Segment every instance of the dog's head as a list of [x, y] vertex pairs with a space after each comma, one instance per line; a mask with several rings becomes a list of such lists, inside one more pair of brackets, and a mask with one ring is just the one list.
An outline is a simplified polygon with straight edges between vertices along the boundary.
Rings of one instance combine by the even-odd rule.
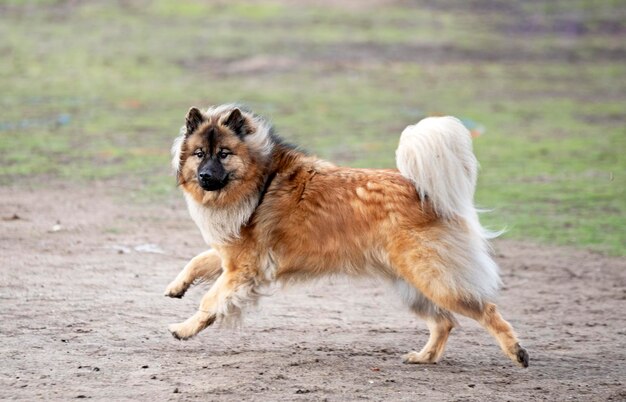
[[[172, 149], [174, 158], [173, 163], [179, 184], [200, 203], [229, 198], [248, 192], [257, 187], [262, 175], [264, 166], [271, 151], [272, 145], [269, 125], [263, 120], [244, 110], [232, 105], [222, 105], [203, 112], [193, 106], [188, 112], [181, 136], [176, 140]], [[231, 193], [227, 198], [226, 193]]]

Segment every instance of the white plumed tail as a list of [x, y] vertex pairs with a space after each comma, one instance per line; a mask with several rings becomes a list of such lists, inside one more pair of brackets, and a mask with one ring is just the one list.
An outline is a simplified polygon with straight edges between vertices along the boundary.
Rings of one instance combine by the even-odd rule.
[[498, 236], [503, 232], [491, 232], [484, 229], [479, 222], [478, 214], [473, 201], [477, 177], [478, 163], [473, 153], [471, 134], [457, 118], [447, 116], [425, 118], [415, 125], [407, 127], [402, 133], [396, 154], [397, 166], [401, 174], [413, 182], [421, 199], [430, 202], [437, 214], [442, 218], [447, 220], [451, 219], [464, 221], [467, 231], [452, 230], [448, 238], [442, 240], [445, 244], [446, 266], [455, 268], [458, 289], [470, 294], [480, 300], [493, 298], [500, 284], [497, 265], [490, 256], [490, 247], [487, 240]]
[[468, 216], [476, 213], [473, 203], [478, 167], [478, 162], [472, 151], [472, 141], [470, 131], [456, 118], [447, 116], [425, 118], [415, 125], [409, 126], [402, 132], [396, 155], [397, 166], [402, 175], [413, 181], [422, 200], [429, 200], [437, 214], [443, 218], [452, 218], [456, 216]]

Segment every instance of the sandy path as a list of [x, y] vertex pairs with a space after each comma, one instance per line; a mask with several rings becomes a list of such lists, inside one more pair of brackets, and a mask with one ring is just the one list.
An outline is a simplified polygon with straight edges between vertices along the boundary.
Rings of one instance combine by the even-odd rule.
[[[0, 329], [0, 398], [104, 399], [301, 400], [625, 400], [626, 396], [626, 259], [607, 258], [594, 253], [505, 241], [495, 243], [505, 285], [499, 303], [504, 314], [514, 325], [531, 356], [531, 367], [526, 370], [516, 367], [504, 357], [488, 334], [467, 319], [454, 331], [442, 362], [432, 366], [401, 365], [400, 355], [422, 346], [428, 336], [424, 324], [404, 308], [386, 286], [372, 282], [349, 282], [339, 279], [279, 292], [263, 300], [259, 309], [249, 311], [240, 330], [209, 328], [189, 342], [175, 341], [166, 330], [167, 324], [186, 318], [194, 311], [203, 289], [193, 289], [182, 301], [163, 298], [162, 290], [189, 258], [204, 248], [200, 237], [179, 200], [145, 207], [125, 206], [118, 196], [120, 189], [99, 187], [81, 190], [59, 186], [54, 190], [0, 189], [0, 250], [1, 256], [0, 303], [2, 314]], [[139, 252], [133, 248], [146, 244], [157, 244], [165, 254]]]

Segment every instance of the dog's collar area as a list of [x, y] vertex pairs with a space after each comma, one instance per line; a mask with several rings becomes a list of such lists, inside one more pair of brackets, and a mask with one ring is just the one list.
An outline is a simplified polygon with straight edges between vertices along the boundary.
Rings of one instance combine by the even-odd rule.
[[[259, 194], [259, 198], [256, 206], [254, 210], [255, 211], [257, 210], [264, 200], [266, 194], [277, 174], [277, 172], [273, 170], [267, 177]], [[246, 224], [246, 226], [249, 225], [254, 215], [254, 211]]]
[[257, 209], [262, 202], [266, 193], [268, 190], [277, 174], [277, 173], [278, 172], [274, 171], [268, 175], [262, 189], [260, 193], [259, 200], [257, 205]]

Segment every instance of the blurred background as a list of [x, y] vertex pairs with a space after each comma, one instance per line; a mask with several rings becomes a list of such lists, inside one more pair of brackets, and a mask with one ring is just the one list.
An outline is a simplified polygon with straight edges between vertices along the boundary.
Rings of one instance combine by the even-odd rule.
[[339, 1], [206, 1], [120, 0], [116, 1], [0, 0], [0, 186], [44, 186], [63, 181], [82, 188], [97, 180], [118, 187], [120, 196], [135, 203], [159, 203], [179, 195], [169, 168], [169, 148], [190, 106], [203, 106], [238, 101], [273, 120], [280, 135], [333, 162], [358, 167], [394, 167], [394, 151], [402, 128], [430, 114], [451, 114], [459, 117], [476, 133], [475, 150], [483, 167], [476, 199], [478, 206], [494, 209], [482, 219], [491, 228], [508, 227], [506, 237], [528, 239], [542, 243], [575, 245], [614, 255], [626, 255], [626, 176], [626, 1], [575, 0], [517, 1], [492, 0], [446, 1], [355, 0]]

